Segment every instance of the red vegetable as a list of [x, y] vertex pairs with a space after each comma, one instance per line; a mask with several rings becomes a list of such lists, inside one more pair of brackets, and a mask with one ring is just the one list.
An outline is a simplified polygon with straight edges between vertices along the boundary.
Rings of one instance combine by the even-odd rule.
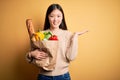
[[56, 35], [52, 35], [49, 39], [50, 40], [58, 40], [57, 36]]

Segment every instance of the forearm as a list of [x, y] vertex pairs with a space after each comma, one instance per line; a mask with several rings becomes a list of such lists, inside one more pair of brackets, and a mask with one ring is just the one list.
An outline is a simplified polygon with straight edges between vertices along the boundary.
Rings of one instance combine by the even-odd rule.
[[71, 61], [75, 59], [77, 55], [78, 51], [78, 36], [77, 35], [73, 35], [73, 36], [70, 43], [69, 47], [68, 47], [66, 55], [68, 60]]
[[31, 52], [30, 50], [27, 54], [26, 52], [26, 59], [30, 64], [32, 62], [34, 58], [31, 56]]

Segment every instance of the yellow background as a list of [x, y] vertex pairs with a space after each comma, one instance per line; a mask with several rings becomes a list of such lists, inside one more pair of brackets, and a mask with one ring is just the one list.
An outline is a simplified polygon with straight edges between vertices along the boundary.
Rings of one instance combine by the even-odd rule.
[[26, 27], [25, 22], [26, 19], [29, 18], [33, 19], [33, 21], [36, 30], [44, 25], [44, 20], [46, 11], [48, 7], [51, 3], [58, 3], [63, 7], [67, 24], [70, 31], [74, 32], [77, 31], [81, 31], [85, 29], [89, 29], [89, 32], [79, 37], [79, 50], [77, 58], [70, 64], [70, 71], [72, 79], [73, 80], [120, 80], [120, 0], [0, 0], [0, 80], [35, 80], [38, 72], [38, 69], [34, 66], [30, 64], [27, 63], [25, 59], [25, 53], [29, 50], [30, 46], [29, 42], [29, 38]]

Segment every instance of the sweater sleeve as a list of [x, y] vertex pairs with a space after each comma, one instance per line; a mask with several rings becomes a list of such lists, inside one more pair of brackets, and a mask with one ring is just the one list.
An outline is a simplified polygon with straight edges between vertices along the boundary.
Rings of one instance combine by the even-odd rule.
[[30, 55], [34, 53], [39, 53], [39, 50], [37, 48], [36, 50], [28, 51], [30, 52], [26, 53], [26, 60], [30, 63], [34, 63], [35, 58]]
[[30, 54], [31, 54], [31, 51], [30, 51], [26, 53], [26, 59], [30, 64], [33, 60], [33, 59]]
[[66, 53], [66, 56], [69, 61], [71, 61], [75, 59], [77, 55], [78, 51], [78, 35], [72, 34], [69, 39], [68, 42], [69, 45], [68, 45]]
[[37, 52], [39, 51], [32, 46], [34, 46], [31, 40], [30, 45], [31, 43], [31, 48], [26, 54], [26, 59], [29, 63], [33, 63], [34, 58], [31, 56], [31, 53]]

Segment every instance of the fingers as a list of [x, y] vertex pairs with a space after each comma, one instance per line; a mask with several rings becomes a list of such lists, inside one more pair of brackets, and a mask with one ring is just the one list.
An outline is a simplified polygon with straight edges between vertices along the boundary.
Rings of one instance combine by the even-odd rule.
[[82, 34], [86, 33], [87, 31], [88, 33], [88, 30], [84, 30], [83, 32], [82, 30]]
[[88, 30], [84, 30], [84, 31], [74, 33], [77, 35], [81, 35], [87, 32], [88, 32]]
[[48, 57], [48, 54], [43, 52], [39, 52], [36, 56], [35, 58], [39, 60], [40, 60], [44, 59]]

